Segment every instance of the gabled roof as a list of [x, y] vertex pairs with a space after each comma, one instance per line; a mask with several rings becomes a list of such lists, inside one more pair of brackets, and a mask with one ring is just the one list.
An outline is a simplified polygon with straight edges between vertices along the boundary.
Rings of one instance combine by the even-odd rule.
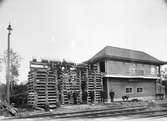
[[97, 54], [87, 61], [87, 63], [93, 63], [101, 60], [104, 59], [118, 60], [123, 61], [130, 61], [135, 62], [148, 63], [160, 65], [167, 64], [167, 62], [161, 61], [144, 52], [140, 51], [133, 50], [120, 48], [117, 47], [107, 46], [105, 47], [99, 52]]

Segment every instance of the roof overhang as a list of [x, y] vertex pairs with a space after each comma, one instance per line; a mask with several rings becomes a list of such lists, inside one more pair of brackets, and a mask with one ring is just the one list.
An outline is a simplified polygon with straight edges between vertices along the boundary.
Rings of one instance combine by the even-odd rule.
[[146, 76], [128, 76], [118, 75], [108, 74], [104, 74], [103, 78], [104, 77], [113, 78], [123, 78], [136, 79], [162, 79], [160, 77], [156, 77]]
[[91, 59], [85, 62], [86, 63], [94, 63], [105, 60], [112, 60], [117, 61], [130, 62], [134, 62], [146, 64], [162, 65], [163, 65], [167, 64], [167, 62], [163, 61], [156, 61], [142, 60], [128, 58], [116, 57], [114, 56], [110, 57], [112, 56], [108, 56], [104, 55], [106, 56], [101, 56], [95, 59]]

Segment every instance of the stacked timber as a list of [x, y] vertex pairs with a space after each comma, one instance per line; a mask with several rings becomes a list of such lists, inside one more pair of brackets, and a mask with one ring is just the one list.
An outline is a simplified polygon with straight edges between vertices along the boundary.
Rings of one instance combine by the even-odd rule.
[[63, 77], [61, 81], [62, 81], [61, 91], [61, 95], [62, 99], [61, 100], [62, 104], [73, 104], [74, 102], [74, 98], [73, 100], [74, 94], [77, 95], [77, 102], [80, 102], [80, 80], [79, 76], [75, 70], [72, 70], [67, 73], [63, 74]]
[[97, 103], [101, 101], [101, 96], [100, 94], [102, 93], [100, 93], [103, 89], [102, 78], [102, 74], [98, 72], [98, 66], [96, 64], [92, 64], [94, 65], [91, 65], [91, 68], [90, 66], [87, 72], [88, 73], [87, 76], [87, 86], [88, 98], [88, 102], [91, 102], [91, 96], [92, 94], [91, 93], [95, 94], [93, 95], [94, 97], [94, 102]]
[[[42, 107], [46, 105], [52, 106], [55, 105], [55, 107], [58, 101], [61, 104], [74, 104], [78, 103], [83, 102], [83, 96], [85, 99], [85, 92], [86, 94], [86, 103], [91, 102], [97, 103], [101, 101], [101, 95], [100, 95], [103, 89], [102, 80], [102, 75], [98, 70], [98, 65], [94, 64], [93, 65], [83, 64], [77, 65], [73, 63], [69, 63], [65, 61], [61, 62], [51, 61], [46, 60], [38, 61], [34, 60], [30, 62], [30, 69], [28, 79], [28, 104], [31, 105], [35, 107]], [[93, 102], [92, 101], [92, 95], [93, 97]]]
[[[42, 61], [38, 62], [31, 62], [30, 64], [31, 68], [29, 73], [28, 86], [28, 104], [33, 106], [36, 107], [42, 107], [46, 105], [46, 104], [50, 106], [56, 106], [57, 98], [57, 79], [56, 72], [55, 70], [51, 70], [48, 65], [48, 62], [44, 61], [45, 62]], [[39, 65], [36, 67], [32, 67], [32, 63], [34, 65]]]
[[99, 71], [98, 73], [98, 65], [94, 64], [92, 65], [79, 65], [78, 70], [80, 71], [81, 77], [80, 75], [81, 81], [81, 93], [86, 92], [87, 94], [87, 103], [90, 102], [92, 102], [91, 98], [93, 97], [93, 102], [97, 103], [101, 101], [101, 94], [100, 96], [102, 89], [103, 91], [102, 75]]

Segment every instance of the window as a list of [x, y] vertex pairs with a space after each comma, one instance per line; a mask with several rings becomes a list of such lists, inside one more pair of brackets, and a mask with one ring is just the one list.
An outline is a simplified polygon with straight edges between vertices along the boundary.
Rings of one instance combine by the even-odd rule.
[[131, 74], [135, 73], [136, 69], [136, 64], [131, 64], [129, 68], [129, 70]]
[[101, 62], [100, 63], [100, 70], [101, 72], [105, 72], [105, 62], [103, 61]]
[[143, 88], [137, 88], [137, 92], [143, 92]]
[[156, 72], [156, 67], [155, 66], [151, 66], [151, 70], [150, 70], [152, 75], [154, 75]]
[[126, 93], [132, 93], [132, 88], [126, 88]]

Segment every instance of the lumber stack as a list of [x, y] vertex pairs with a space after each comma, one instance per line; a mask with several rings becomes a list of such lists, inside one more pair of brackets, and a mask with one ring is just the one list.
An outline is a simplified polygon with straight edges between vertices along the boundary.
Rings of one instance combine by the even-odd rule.
[[62, 82], [61, 91], [61, 95], [62, 99], [61, 100], [62, 104], [70, 104], [74, 103], [74, 100], [72, 99], [73, 95], [73, 93], [77, 93], [77, 102], [80, 102], [80, 79], [78, 73], [75, 71], [69, 71], [71, 72], [61, 75], [64, 77], [60, 80], [62, 81], [61, 84]]
[[83, 92], [88, 94], [87, 95], [87, 103], [92, 102], [91, 99], [92, 91], [94, 99], [93, 102], [97, 103], [101, 101], [101, 97], [100, 92], [103, 90], [102, 75], [98, 70], [98, 65], [95, 64], [91, 65], [85, 64], [79, 65], [75, 65], [74, 63], [50, 61], [46, 60], [38, 61], [34, 60], [30, 62], [30, 69], [28, 79], [28, 104], [37, 107], [41, 107], [47, 104], [50, 106], [54, 106], [58, 102], [61, 104], [70, 104], [83, 102]]
[[42, 107], [46, 105], [44, 104], [48, 104], [50, 106], [56, 106], [57, 98], [57, 80], [56, 71], [50, 70], [51, 69], [47, 66], [48, 64], [44, 62], [34, 62], [30, 64], [40, 65], [40, 67], [31, 67], [31, 69], [29, 73], [28, 90], [28, 104], [36, 107], [37, 106]]
[[98, 67], [95, 63], [93, 66], [92, 64], [90, 68], [89, 66], [87, 73], [88, 73], [87, 76], [87, 86], [88, 98], [88, 102], [92, 101], [91, 100], [90, 94], [92, 90], [94, 94], [94, 102], [97, 103], [101, 101], [101, 97], [100, 92], [101, 91], [103, 90], [102, 79], [102, 74], [98, 72]]
[[92, 94], [90, 93], [93, 93], [94, 98], [93, 102], [97, 103], [101, 101], [101, 97], [100, 92], [103, 90], [102, 75], [99, 71], [98, 73], [98, 65], [94, 64], [92, 65], [86, 65], [78, 67], [81, 75], [80, 77], [81, 79], [81, 83], [85, 85], [85, 87], [82, 87], [81, 85], [82, 92], [85, 91], [87, 92], [87, 102], [91, 102], [91, 96]]

